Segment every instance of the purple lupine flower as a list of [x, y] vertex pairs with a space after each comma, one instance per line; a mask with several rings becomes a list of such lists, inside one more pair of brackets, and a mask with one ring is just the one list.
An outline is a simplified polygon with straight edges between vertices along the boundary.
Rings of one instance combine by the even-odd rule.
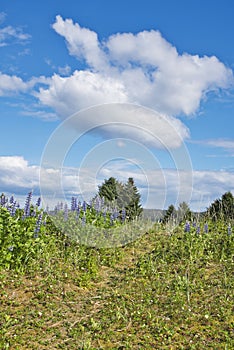
[[196, 233], [199, 234], [200, 234], [200, 226], [198, 225], [196, 229]]
[[190, 224], [187, 220], [186, 222], [184, 231], [186, 232], [190, 232]]
[[232, 233], [231, 224], [229, 222], [228, 229], [228, 235], [230, 236]]
[[72, 197], [71, 200], [71, 211], [75, 211], [77, 207], [77, 199], [74, 197]]
[[67, 221], [68, 219], [68, 207], [66, 203], [64, 206], [64, 220]]
[[106, 207], [103, 212], [104, 222], [106, 222], [106, 214], [107, 216]]
[[101, 210], [102, 204], [100, 196], [97, 196], [95, 200], [95, 209], [98, 214]]
[[101, 199], [101, 208], [103, 208], [105, 204], [105, 198], [103, 196]]
[[14, 201], [11, 207], [11, 211], [10, 214], [13, 218], [15, 216], [17, 203], [15, 202], [17, 201]]
[[36, 224], [34, 231], [36, 233], [37, 233], [41, 230], [40, 229], [42, 222], [42, 215], [43, 217], [42, 213], [40, 214], [39, 215], [37, 219]]
[[27, 196], [26, 198], [24, 210], [24, 217], [29, 217], [30, 215], [30, 207], [32, 196], [32, 191], [30, 191]]
[[194, 220], [192, 225], [195, 229], [196, 225], [196, 222]]
[[36, 204], [36, 205], [39, 209], [41, 202], [41, 197], [38, 197]]
[[86, 212], [87, 208], [87, 204], [84, 200], [83, 205], [83, 211]]
[[113, 225], [114, 217], [112, 213], [110, 216], [110, 225], [112, 226]]
[[13, 194], [10, 198], [9, 203], [12, 204], [14, 203], [14, 199]]
[[7, 199], [5, 195], [2, 193], [0, 201], [0, 205], [3, 206], [5, 206], [6, 202], [7, 204]]
[[118, 218], [119, 214], [117, 208], [114, 208], [113, 215], [114, 220], [116, 220]]
[[204, 232], [207, 233], [208, 233], [208, 225], [209, 224], [205, 223], [204, 228]]

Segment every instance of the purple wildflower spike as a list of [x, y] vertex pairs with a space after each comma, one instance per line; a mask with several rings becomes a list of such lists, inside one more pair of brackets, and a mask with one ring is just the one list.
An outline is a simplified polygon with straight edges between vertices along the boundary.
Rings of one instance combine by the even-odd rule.
[[190, 232], [190, 223], [187, 221], [185, 225], [185, 227], [184, 231], [186, 232]]

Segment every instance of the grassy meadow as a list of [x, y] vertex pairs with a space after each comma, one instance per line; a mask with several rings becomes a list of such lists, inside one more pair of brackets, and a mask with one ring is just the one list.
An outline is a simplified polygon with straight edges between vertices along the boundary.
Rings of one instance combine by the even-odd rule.
[[29, 350], [48, 349], [120, 349], [221, 349], [229, 350], [234, 349], [234, 315], [233, 304], [234, 276], [233, 271], [234, 237], [231, 226], [223, 220], [196, 223], [185, 231], [185, 223], [175, 226], [154, 223], [150, 229], [144, 229], [144, 221], [141, 228], [144, 233], [134, 241], [122, 246], [111, 248], [88, 247], [72, 239], [56, 228], [48, 216], [44, 224], [45, 215], [37, 207], [34, 214], [24, 218], [25, 213], [18, 208], [14, 214], [7, 207], [2, 205], [0, 219], [1, 245], [0, 265], [1, 269], [0, 282], [1, 303], [0, 310], [0, 349]]

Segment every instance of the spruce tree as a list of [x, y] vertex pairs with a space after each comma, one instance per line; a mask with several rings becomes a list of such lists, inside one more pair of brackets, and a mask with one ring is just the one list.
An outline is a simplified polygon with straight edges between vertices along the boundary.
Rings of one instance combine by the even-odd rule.
[[142, 214], [143, 209], [140, 202], [141, 197], [136, 186], [132, 177], [129, 177], [127, 182], [124, 187], [125, 191], [124, 190], [125, 204], [126, 214], [129, 220], [132, 220], [138, 217]]
[[176, 210], [174, 206], [174, 205], [171, 204], [166, 211], [162, 220], [162, 223], [165, 224], [169, 222], [169, 221], [174, 219], [176, 215]]
[[207, 210], [207, 215], [213, 219], [215, 221], [222, 218], [226, 220], [234, 219], [234, 198], [231, 192], [225, 192], [220, 199], [216, 199], [210, 206]]
[[103, 198], [109, 202], [112, 202], [117, 199], [118, 196], [117, 191], [117, 181], [114, 177], [110, 177], [108, 180], [104, 180], [104, 183], [100, 186], [99, 187], [98, 193], [101, 198], [105, 197]]
[[128, 220], [132, 220], [140, 216], [143, 210], [140, 201], [141, 196], [140, 195], [132, 177], [129, 178], [126, 184], [124, 184], [121, 182], [117, 181], [114, 177], [110, 177], [108, 180], [104, 180], [104, 183], [99, 187], [98, 194], [100, 197], [105, 199], [106, 204], [110, 205], [116, 208], [121, 212], [124, 208], [127, 216]]

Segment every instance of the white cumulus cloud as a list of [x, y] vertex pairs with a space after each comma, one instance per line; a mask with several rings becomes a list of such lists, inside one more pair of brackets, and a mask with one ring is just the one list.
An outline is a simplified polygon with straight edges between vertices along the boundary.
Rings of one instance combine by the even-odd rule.
[[210, 57], [206, 56], [191, 55], [187, 53], [180, 55], [174, 46], [164, 39], [159, 31], [143, 31], [137, 34], [128, 33], [116, 34], [102, 41], [99, 40], [97, 33], [87, 28], [83, 28], [78, 24], [69, 19], [64, 20], [61, 16], [57, 16], [52, 28], [65, 39], [69, 52], [79, 60], [85, 61], [88, 69], [73, 72], [71, 76], [66, 78], [56, 75], [52, 77], [47, 88], [40, 90], [38, 97], [42, 102], [55, 108], [63, 116], [71, 110], [75, 112], [80, 109], [99, 103], [124, 102], [137, 103], [174, 116], [180, 114], [190, 115], [196, 112], [202, 100], [208, 92], [230, 87], [233, 82], [233, 72], [214, 56]]

